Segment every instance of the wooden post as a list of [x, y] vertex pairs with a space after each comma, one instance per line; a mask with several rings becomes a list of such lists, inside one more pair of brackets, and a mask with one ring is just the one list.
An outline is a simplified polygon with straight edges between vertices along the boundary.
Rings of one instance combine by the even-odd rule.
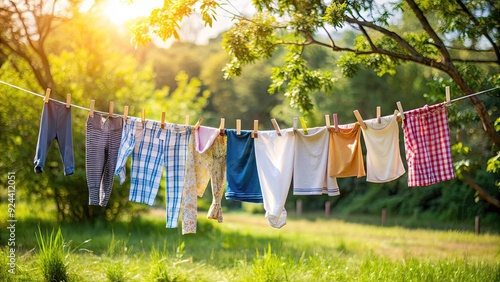
[[475, 234], [478, 235], [480, 234], [480, 218], [479, 216], [475, 216]]
[[325, 206], [325, 216], [328, 217], [330, 216], [330, 211], [331, 203], [330, 201], [326, 201]]
[[302, 200], [300, 199], [299, 198], [296, 202], [296, 213], [299, 217], [302, 213]]
[[381, 216], [382, 226], [385, 226], [386, 222], [386, 209], [384, 208], [383, 207]]

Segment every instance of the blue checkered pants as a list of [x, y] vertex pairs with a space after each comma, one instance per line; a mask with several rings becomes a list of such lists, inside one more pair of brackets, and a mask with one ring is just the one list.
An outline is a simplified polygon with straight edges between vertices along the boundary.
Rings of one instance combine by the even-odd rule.
[[142, 138], [137, 149], [137, 154], [133, 158], [131, 172], [131, 185], [129, 199], [131, 201], [153, 205], [157, 194], [164, 167], [166, 168], [166, 177], [165, 181], [166, 191], [166, 228], [177, 228], [184, 183], [185, 166], [187, 151], [187, 147], [191, 133], [191, 127], [165, 123], [165, 129], [160, 129], [160, 123], [153, 121], [147, 121], [142, 130]]

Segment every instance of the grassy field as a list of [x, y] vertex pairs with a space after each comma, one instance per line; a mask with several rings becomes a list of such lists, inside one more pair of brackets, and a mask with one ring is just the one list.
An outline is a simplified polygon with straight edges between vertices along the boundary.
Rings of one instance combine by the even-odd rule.
[[[393, 226], [387, 227], [348, 222], [346, 218], [326, 218], [320, 214], [301, 217], [290, 216], [287, 225], [280, 229], [270, 227], [263, 215], [238, 212], [225, 212], [224, 223], [206, 220], [203, 213], [199, 214], [198, 233], [190, 235], [182, 235], [180, 229], [166, 229], [163, 210], [153, 211], [147, 215], [128, 221], [106, 223], [102, 222], [77, 224], [64, 223], [60, 225], [60, 237], [57, 233], [59, 226], [53, 218], [54, 212], [44, 206], [18, 204], [16, 212], [18, 221], [16, 225], [16, 275], [8, 274], [8, 249], [2, 247], [0, 281], [47, 281], [48, 271], [60, 270], [69, 274], [63, 278], [70, 281], [500, 281], [500, 237], [497, 233], [476, 235], [469, 231], [433, 230]], [[2, 245], [6, 244], [6, 234], [2, 227]]]

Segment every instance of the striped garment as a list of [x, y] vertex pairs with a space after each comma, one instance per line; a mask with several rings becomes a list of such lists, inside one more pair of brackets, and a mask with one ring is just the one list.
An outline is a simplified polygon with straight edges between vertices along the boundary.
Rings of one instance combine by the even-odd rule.
[[413, 110], [404, 113], [405, 118], [403, 122], [404, 141], [408, 168], [408, 186], [427, 186], [439, 182], [449, 180], [454, 178], [454, 174], [451, 154], [450, 141], [450, 134], [448, 124], [447, 113], [445, 104], [436, 104], [438, 105], [426, 106]]
[[114, 175], [118, 154], [122, 132], [122, 117], [109, 117], [105, 119], [101, 115], [94, 113], [93, 117], [89, 116], [87, 121], [86, 136], [86, 175], [89, 194], [89, 205], [106, 206], [109, 200], [112, 189]]
[[136, 157], [132, 163], [131, 176], [131, 185], [129, 197], [130, 201], [153, 205], [157, 194], [164, 166], [166, 169], [166, 228], [177, 228], [184, 180], [187, 147], [191, 133], [191, 127], [166, 123], [164, 129], [161, 129], [160, 123], [153, 121], [146, 121], [143, 128], [142, 139], [139, 144]]

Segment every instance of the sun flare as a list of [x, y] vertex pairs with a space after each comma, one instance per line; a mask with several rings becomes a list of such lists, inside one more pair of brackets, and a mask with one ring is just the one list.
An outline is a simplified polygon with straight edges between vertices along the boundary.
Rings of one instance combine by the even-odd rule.
[[132, 20], [149, 15], [153, 9], [161, 5], [162, 2], [156, 0], [152, 1], [136, 0], [131, 3], [126, 3], [130, 1], [118, 0], [109, 0], [105, 5], [103, 10], [106, 17], [110, 19], [114, 23], [120, 25]]

